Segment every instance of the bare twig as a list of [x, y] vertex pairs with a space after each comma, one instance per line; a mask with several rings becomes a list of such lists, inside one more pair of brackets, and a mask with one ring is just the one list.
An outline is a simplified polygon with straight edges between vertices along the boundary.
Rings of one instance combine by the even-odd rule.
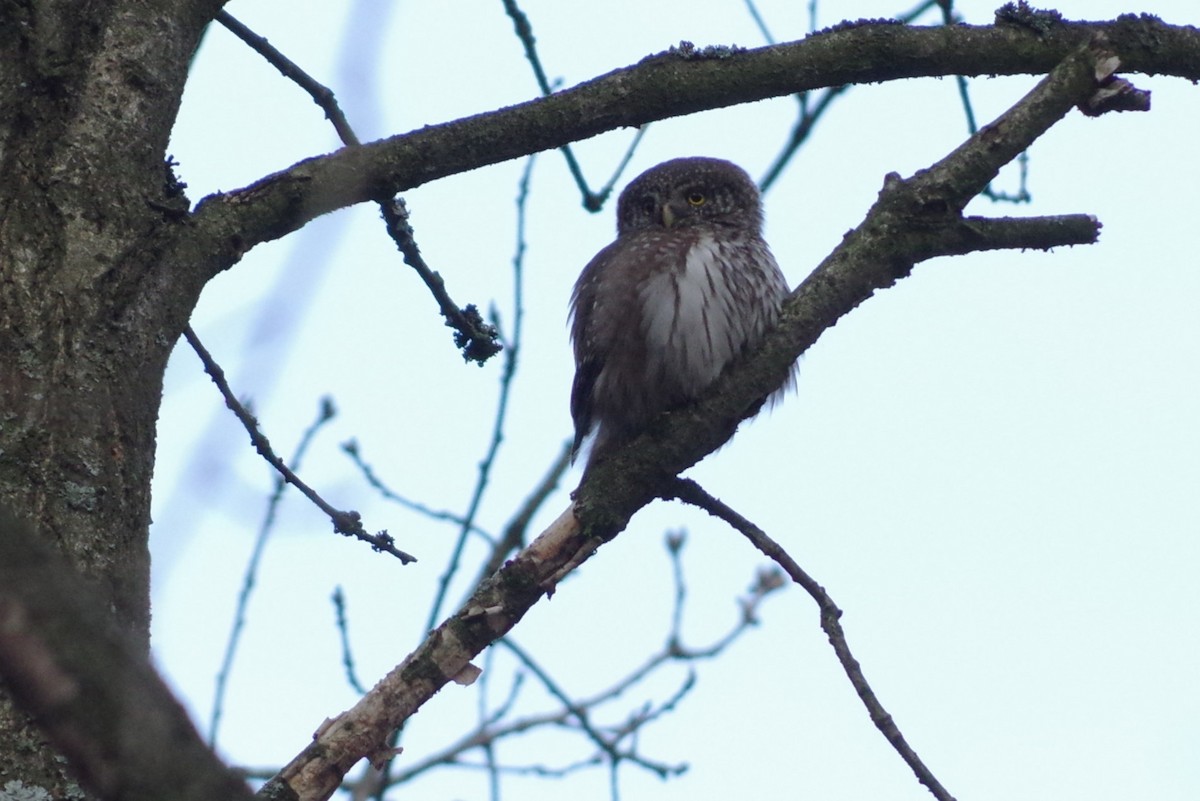
[[537, 484], [514, 514], [505, 527], [499, 540], [495, 542], [492, 552], [481, 568], [475, 583], [477, 585], [485, 578], [498, 570], [508, 556], [524, 546], [529, 525], [533, 517], [555, 491], [570, 465], [571, 439], [566, 439], [541, 481]]
[[810, 93], [805, 93], [797, 96], [800, 106], [799, 114], [787, 141], [780, 152], [772, 162], [760, 182], [760, 188], [765, 193], [770, 189], [811, 134], [817, 124], [835, 100], [848, 90], [849, 84], [825, 89], [817, 93], [815, 101], [809, 102]]
[[536, 50], [535, 39], [531, 25], [527, 17], [514, 0], [502, 0], [505, 11], [513, 21], [515, 32], [525, 51], [526, 57], [529, 61], [540, 89], [544, 96], [551, 94], [552, 88]]
[[687, 532], [683, 529], [666, 533], [665, 542], [666, 548], [672, 567], [672, 576], [675, 589], [673, 599], [670, 635], [667, 645], [667, 651], [673, 654], [682, 652], [681, 637], [685, 604], [687, 592], [681, 555], [686, 542]]
[[[437, 509], [404, 496], [389, 487], [370, 464], [365, 461], [358, 443], [354, 440], [349, 440], [341, 445], [342, 451], [347, 454], [370, 486], [380, 493], [381, 497], [432, 520], [449, 523], [458, 526], [464, 526], [467, 520], [460, 514], [444, 509]], [[496, 540], [491, 534], [474, 524], [470, 530], [491, 544]]]
[[277, 69], [285, 77], [295, 83], [307, 92], [322, 110], [333, 125], [340, 139], [347, 145], [358, 145], [359, 141], [340, 107], [332, 90], [317, 81], [297, 65], [286, 57], [265, 38], [256, 33], [225, 11], [220, 11], [214, 19], [240, 39]]
[[458, 537], [438, 586], [424, 630], [432, 629], [441, 617], [443, 604], [451, 582], [458, 571], [463, 549], [488, 485], [491, 472], [503, 440], [504, 428], [507, 418], [508, 404], [520, 354], [524, 317], [524, 262], [526, 250], [526, 210], [535, 155], [527, 159], [517, 190], [516, 207], [517, 214], [515, 251], [512, 261], [513, 289], [513, 316], [512, 331], [506, 344], [504, 363], [490, 441], [485, 455], [479, 464], [477, 477]]
[[[502, 443], [512, 385], [520, 355], [524, 316], [524, 261], [526, 249], [525, 229], [526, 209], [535, 155], [527, 159], [518, 187], [516, 203], [517, 212], [516, 247], [513, 259], [513, 322], [512, 331], [505, 348], [505, 358], [491, 436], [486, 453], [479, 465], [477, 478], [467, 509], [461, 521], [459, 533], [438, 583], [424, 631], [432, 629], [440, 618], [442, 607], [450, 586], [460, 567], [462, 556], [468, 537], [475, 527], [475, 520], [489, 482], [491, 472]], [[381, 801], [386, 788], [390, 786], [393, 758], [389, 758], [383, 763], [374, 797]], [[399, 741], [400, 731], [396, 730], [389, 738], [393, 753]]]
[[335, 611], [336, 625], [339, 635], [344, 671], [349, 684], [359, 695], [364, 694], [366, 690], [357, 677], [354, 662], [349, 636], [345, 595], [340, 585], [335, 588], [331, 598]]
[[485, 322], [474, 303], [459, 307], [446, 291], [444, 279], [425, 262], [415, 241], [407, 207], [403, 199], [398, 197], [388, 201], [380, 201], [380, 209], [388, 233], [401, 253], [404, 260], [420, 277], [434, 297], [447, 326], [455, 329], [454, 342], [462, 353], [464, 360], [481, 365], [502, 349], [495, 326]]
[[[1018, 170], [1018, 190], [1014, 193], [1001, 192], [993, 188], [993, 182], [989, 182], [981, 194], [985, 197], [997, 202], [1026, 203], [1031, 201], [1032, 197], [1028, 190], [1028, 152], [1022, 152], [1016, 159]], [[954, 78], [967, 126], [968, 134], [973, 135], [977, 133], [978, 127], [970, 95], [968, 78], [957, 73]], [[953, 25], [961, 21], [953, 10], [953, 0], [935, 0], [941, 11], [943, 25]]]
[[[444, 570], [440, 577], [424, 631], [432, 629], [441, 615], [441, 610], [451, 583], [458, 572], [468, 536], [475, 530], [475, 518], [487, 487], [491, 471], [502, 442], [510, 392], [519, 356], [524, 313], [523, 296], [524, 279], [523, 268], [525, 249], [525, 208], [535, 156], [528, 159], [518, 187], [517, 208], [517, 244], [513, 264], [514, 285], [513, 290], [514, 321], [512, 334], [505, 348], [505, 361], [500, 383], [500, 389], [491, 437], [486, 454], [480, 463], [477, 478], [467, 510], [461, 519], [458, 534]], [[384, 792], [392, 783], [391, 775], [395, 757], [390, 757], [373, 766], [378, 773], [372, 778], [376, 784], [371, 796], [382, 801]], [[389, 744], [394, 755], [401, 733], [397, 730], [389, 736]]]
[[698, 507], [719, 518], [744, 535], [757, 548], [778, 565], [815, 600], [820, 610], [821, 627], [826, 633], [839, 661], [876, 726], [917, 777], [939, 801], [954, 801], [952, 797], [910, 746], [890, 715], [878, 699], [849, 648], [840, 621], [842, 613], [822, 586], [802, 569], [782, 547], [758, 527], [706, 491], [692, 480], [676, 478], [663, 492], [663, 498], [675, 498]]
[[[760, 182], [760, 188], [765, 193], [770, 189], [808, 138], [834, 101], [849, 89], [850, 84], [825, 88], [818, 93], [804, 92], [795, 95], [799, 106], [797, 119], [786, 143], [768, 168]], [[936, 4], [938, 0], [925, 0], [898, 18], [901, 22], [910, 23]], [[747, 4], [758, 26], [769, 44], [774, 44], [770, 33], [752, 1], [747, 0]], [[810, 11], [811, 27], [815, 26], [815, 7]]]
[[591, 196], [585, 196], [583, 207], [590, 212], [598, 212], [611, 195], [617, 183], [631, 160], [643, 137], [649, 129], [651, 124], [647, 123], [638, 127], [625, 152], [610, 177], [601, 188]]
[[[447, 325], [455, 330], [454, 343], [462, 351], [464, 360], [482, 364], [501, 349], [494, 327], [484, 322], [475, 305], [458, 306], [448, 294], [443, 277], [426, 264], [414, 239], [407, 209], [401, 198], [378, 202], [386, 229], [405, 261], [419, 276], [436, 300]], [[343, 143], [349, 147], [361, 144], [330, 89], [314, 79], [277, 49], [223, 10], [216, 19], [229, 30], [305, 91], [324, 111]]]
[[[496, 661], [497, 651], [489, 648], [484, 657], [485, 663], [481, 677], [476, 686], [477, 715], [481, 729], [503, 716], [503, 712], [488, 713], [488, 690], [493, 666]], [[484, 765], [487, 772], [489, 797], [490, 801], [500, 801], [500, 780], [499, 763], [494, 740], [479, 744], [483, 753]], [[515, 702], [515, 691], [525, 673], [517, 671], [515, 679], [510, 687], [509, 704]], [[501, 709], [506, 705], [502, 704]]]
[[775, 44], [777, 41], [771, 32], [764, 18], [758, 8], [754, 0], [744, 0], [747, 10], [763, 38], [767, 44]]
[[[610, 179], [599, 191], [594, 192], [590, 189], [579, 163], [570, 145], [564, 145], [560, 149], [564, 156], [569, 170], [582, 195], [584, 208], [590, 211], [599, 211], [611, 193], [622, 172], [627, 165], [648, 126], [640, 126], [631, 143]], [[551, 95], [554, 89], [548, 78], [537, 52], [532, 26], [526, 14], [520, 9], [515, 0], [501, 0], [506, 12], [513, 22], [515, 32], [523, 47], [526, 57], [530, 63], [543, 96]]]
[[[224, 655], [217, 675], [209, 727], [208, 739], [210, 746], [215, 746], [223, 710], [227, 685], [232, 669], [232, 665], [245, 624], [250, 597], [256, 584], [258, 571], [268, 537], [273, 530], [277, 512], [288, 483], [281, 476], [277, 476], [274, 489], [269, 499], [265, 516], [260, 528], [249, 560], [246, 566]], [[317, 416], [302, 435], [291, 460], [292, 470], [298, 470], [302, 460], [319, 429], [332, 420], [336, 413], [331, 399], [323, 398]]]
[[385, 530], [375, 534], [369, 534], [363, 527], [359, 513], [355, 511], [341, 511], [331, 506], [317, 493], [300, 479], [274, 452], [268, 440], [260, 431], [257, 420], [236, 398], [229, 386], [223, 371], [204, 347], [191, 327], [184, 328], [184, 336], [202, 361], [205, 370], [219, 389], [227, 405], [246, 429], [256, 450], [279, 474], [288, 483], [293, 485], [330, 518], [337, 533], [354, 537], [370, 544], [374, 550], [395, 556], [404, 564], [417, 561], [415, 557], [395, 547], [393, 538]]
[[582, 706], [569, 695], [529, 653], [515, 643], [511, 638], [506, 637], [496, 641], [496, 644], [510, 651], [542, 684], [545, 689], [560, 702], [567, 711], [575, 718], [580, 728], [611, 761], [615, 762], [621, 760], [621, 755], [615, 747], [615, 743], [611, 742], [592, 726], [587, 708]]
[[[447, 746], [418, 760], [408, 762], [391, 776], [389, 787], [402, 784], [440, 765], [480, 768], [492, 773], [487, 752], [499, 740], [545, 727], [567, 728], [591, 739], [593, 735], [572, 722], [581, 711], [591, 720], [601, 707], [627, 695], [636, 686], [669, 665], [682, 663], [689, 664], [715, 658], [755, 624], [757, 611], [766, 595], [786, 585], [774, 576], [760, 573], [748, 595], [738, 600], [741, 613], [728, 631], [711, 644], [695, 647], [685, 646], [682, 641], [683, 570], [680, 555], [686, 539], [681, 532], [668, 532], [665, 544], [671, 558], [676, 600], [661, 647], [642, 664], [614, 681], [608, 687], [588, 696], [563, 700], [557, 710], [505, 720], [513, 707], [525, 673], [519, 671], [507, 698], [494, 712], [487, 714], [481, 709], [479, 727]], [[602, 738], [610, 742], [622, 760], [634, 763], [664, 777], [682, 772], [687, 765], [667, 765], [647, 758], [635, 748], [621, 748], [619, 742], [673, 709], [696, 685], [696, 671], [690, 668], [679, 687], [664, 701], [655, 705], [644, 705], [628, 713], [622, 724], [596, 730]], [[609, 748], [598, 748], [593, 756], [555, 768], [540, 765], [537, 769], [561, 776], [612, 762]], [[495, 765], [495, 774], [528, 773], [533, 768], [515, 768], [510, 764]], [[466, 762], [466, 755], [477, 747], [484, 750], [483, 765]], [[361, 780], [351, 786], [356, 798], [363, 798]], [[486, 679], [492, 671], [486, 667], [479, 684], [481, 698]], [[379, 793], [379, 785], [372, 779], [371, 794]], [[488, 649], [489, 659], [496, 649]]]

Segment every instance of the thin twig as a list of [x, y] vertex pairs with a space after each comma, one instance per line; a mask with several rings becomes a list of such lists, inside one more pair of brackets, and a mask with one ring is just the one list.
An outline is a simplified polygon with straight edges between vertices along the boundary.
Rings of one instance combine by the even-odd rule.
[[[475, 519], [489, 481], [491, 471], [503, 440], [504, 427], [507, 417], [508, 402], [519, 356], [524, 314], [524, 296], [525, 214], [533, 165], [536, 157], [529, 156], [517, 189], [517, 240], [513, 263], [513, 298], [514, 318], [512, 334], [505, 348], [505, 357], [492, 433], [487, 452], [479, 465], [477, 478], [467, 510], [461, 521], [459, 532], [445, 569], [440, 578], [424, 631], [434, 629], [441, 614], [441, 610], [453, 578], [457, 575], [468, 536], [475, 528]], [[383, 794], [392, 783], [391, 776], [394, 758], [388, 758], [380, 771], [377, 790], [372, 795], [378, 801], [383, 801]], [[396, 730], [389, 735], [389, 743], [394, 751], [400, 740], [401, 730]]]
[[496, 458], [503, 440], [509, 400], [520, 354], [524, 317], [524, 260], [527, 246], [525, 237], [527, 204], [532, 172], [537, 157], [532, 156], [527, 159], [518, 187], [516, 202], [516, 245], [512, 263], [513, 285], [513, 317], [512, 332], [506, 345], [504, 363], [490, 441], [485, 455], [479, 464], [477, 477], [459, 535], [446, 568], [439, 580], [438, 588], [424, 630], [430, 630], [436, 626], [451, 582], [458, 572], [465, 543], [483, 499]]
[[585, 197], [584, 206], [588, 211], [595, 212], [599, 211], [610, 196], [624, 171], [630, 162], [643, 137], [649, 128], [649, 124], [645, 124], [638, 127], [623, 156], [607, 182], [603, 185], [601, 189], [589, 197]]
[[395, 547], [393, 538], [385, 530], [375, 534], [369, 534], [363, 527], [360, 514], [355, 511], [341, 511], [333, 507], [303, 481], [274, 453], [266, 436], [261, 433], [257, 421], [237, 399], [230, 388], [223, 371], [205, 348], [189, 324], [184, 330], [184, 336], [202, 361], [206, 372], [217, 386], [227, 405], [246, 429], [256, 450], [283, 478], [286, 482], [294, 486], [329, 517], [337, 533], [354, 537], [370, 544], [374, 550], [390, 554], [401, 560], [403, 564], [417, 561], [415, 557]]
[[781, 151], [769, 167], [760, 182], [761, 192], [767, 192], [783, 172], [799, 149], [808, 139], [814, 128], [834, 101], [848, 90], [849, 86], [839, 86], [826, 89], [818, 93], [815, 102], [810, 102], [810, 91], [796, 96], [800, 106], [799, 114], [788, 140]]
[[612, 743], [593, 727], [590, 721], [587, 708], [574, 701], [540, 665], [532, 656], [508, 637], [497, 640], [495, 644], [503, 647], [512, 652], [529, 671], [540, 680], [545, 689], [559, 701], [563, 706], [577, 721], [580, 727], [598, 748], [602, 751], [614, 762], [618, 761], [623, 757]]
[[[764, 193], [770, 189], [812, 133], [816, 125], [831, 106], [833, 101], [844, 94], [849, 89], [849, 85], [826, 88], [815, 95], [816, 99], [812, 100], [813, 92], [795, 94], [799, 107], [797, 119], [787, 141], [760, 181], [760, 188]], [[931, 8], [938, 4], [939, 0], [925, 0], [917, 6], [897, 18], [904, 23], [911, 22]], [[760, 29], [771, 44], [770, 33], [759, 16], [751, 0], [746, 1]], [[816, 20], [815, 3], [810, 9], [810, 31], [815, 28]]]
[[766, 43], [770, 45], [776, 44], [776, 40], [770, 31], [754, 0], [744, 0], [747, 10]]
[[[249, 601], [256, 583], [259, 568], [268, 537], [273, 530], [278, 509], [287, 486], [282, 476], [277, 476], [274, 489], [268, 501], [267, 509], [244, 573], [242, 585], [235, 607], [234, 617], [221, 665], [218, 671], [210, 720], [208, 740], [210, 746], [215, 746], [220, 720], [223, 714], [225, 696], [234, 658], [244, 629]], [[330, 398], [323, 398], [316, 418], [303, 434], [290, 461], [293, 469], [299, 469], [302, 460], [318, 430], [333, 418], [336, 412]]]
[[[497, 653], [494, 649], [488, 649], [484, 658], [485, 662], [482, 675], [476, 686], [477, 713], [480, 729], [486, 728], [489, 724], [498, 718], [488, 712], [487, 702], [491, 676]], [[480, 744], [488, 776], [489, 801], [500, 801], [500, 776], [494, 740]], [[518, 672], [516, 677], [520, 678], [523, 674]], [[514, 697], [510, 693], [510, 700]]]
[[414, 233], [409, 221], [409, 213], [404, 200], [399, 197], [379, 203], [387, 232], [401, 253], [404, 260], [421, 278], [437, 302], [446, 325], [454, 329], [454, 342], [462, 353], [464, 360], [481, 365], [502, 349], [495, 326], [485, 322], [474, 303], [460, 308], [453, 300], [445, 288], [445, 281], [439, 273], [431, 269], [424, 260], [414, 238]]
[[[447, 325], [455, 330], [454, 341], [463, 354], [464, 360], [482, 364], [501, 349], [494, 327], [484, 321], [473, 303], [461, 307], [448, 295], [443, 278], [426, 264], [414, 239], [407, 209], [402, 198], [379, 202], [386, 229], [405, 261], [418, 275], [432, 294]], [[277, 49], [226, 12], [221, 12], [216, 19], [236, 36], [258, 53], [284, 75], [306, 91], [318, 106], [322, 108], [343, 143], [348, 146], [356, 146], [361, 142], [353, 131], [330, 89], [314, 79]]]
[[933, 8], [942, 4], [946, 0], [920, 0], [917, 5], [908, 11], [897, 16], [896, 19], [907, 24], [914, 22], [923, 14]]
[[686, 541], [686, 530], [680, 529], [679, 531], [666, 533], [665, 543], [672, 568], [672, 576], [675, 589], [673, 600], [670, 636], [667, 646], [667, 651], [673, 654], [682, 652], [681, 637], [683, 621], [683, 614], [687, 592], [681, 555]]
[[[466, 519], [463, 515], [444, 509], [437, 509], [404, 496], [389, 487], [370, 464], [365, 461], [358, 443], [353, 439], [341, 444], [341, 450], [348, 455], [355, 466], [359, 469], [367, 483], [385, 499], [426, 517], [432, 520], [449, 523], [460, 527], [466, 525]], [[490, 533], [476, 525], [471, 525], [471, 531], [492, 545], [496, 540]]]
[[[468, 767], [488, 770], [486, 760], [478, 765], [465, 761], [464, 755], [476, 748], [484, 748], [504, 738], [545, 727], [570, 728], [587, 736], [583, 728], [570, 725], [579, 709], [593, 714], [603, 705], [623, 696], [666, 665], [713, 659], [755, 624], [757, 610], [767, 595], [785, 586], [777, 571], [760, 571], [748, 595], [737, 600], [743, 613], [730, 629], [709, 646], [693, 647], [683, 646], [680, 628], [682, 617], [677, 608], [672, 610], [669, 629], [659, 650], [640, 665], [595, 694], [565, 703], [558, 709], [500, 723], [514, 705], [524, 674], [520, 671], [506, 701], [474, 730], [438, 751], [398, 769], [389, 780], [388, 787], [400, 785], [440, 765]], [[674, 693], [657, 707], [644, 707], [628, 715], [626, 722], [611, 729], [615, 749], [621, 738], [636, 734], [638, 729], [672, 710], [696, 684], [696, 671], [689, 666], [687, 675]], [[609, 762], [606, 750], [598, 749], [596, 755], [560, 768], [515, 768], [511, 764], [496, 766], [501, 774], [537, 772], [541, 775], [562, 776]], [[682, 772], [687, 765], [667, 765], [649, 760], [632, 749], [619, 751], [623, 761], [633, 762], [664, 777]], [[675, 531], [667, 535], [666, 545], [673, 561], [672, 574], [678, 599], [683, 581], [680, 554], [686, 540]], [[354, 797], [363, 798], [364, 780], [353, 784]], [[378, 793], [377, 777], [372, 777], [371, 792]]]
[[524, 547], [528, 529], [533, 517], [555, 491], [570, 465], [571, 439], [563, 441], [562, 447], [540, 482], [534, 488], [506, 525], [500, 538], [494, 545], [492, 552], [477, 576], [476, 585], [499, 569], [509, 555]]
[[502, 0], [506, 12], [513, 21], [515, 32], [525, 51], [526, 56], [533, 70], [540, 89], [545, 96], [551, 94], [552, 88], [536, 50], [535, 39], [532, 28], [527, 16], [523, 13], [514, 0]]
[[[992, 188], [994, 181], [990, 181], [980, 194], [996, 202], [1023, 203], [1031, 202], [1032, 198], [1027, 186], [1028, 168], [1028, 152], [1023, 152], [1016, 159], [1018, 170], [1018, 188], [1015, 195]], [[977, 121], [970, 96], [968, 78], [957, 73], [954, 77], [969, 134], [973, 136], [979, 131]], [[944, 25], [954, 25], [962, 20], [953, 11], [953, 0], [935, 0], [942, 13], [942, 21]]]
[[[608, 182], [597, 193], [591, 190], [583, 174], [582, 169], [570, 145], [565, 145], [559, 149], [563, 154], [570, 173], [574, 179], [582, 195], [584, 208], [593, 212], [599, 211], [603, 206], [624, 169], [630, 160], [648, 125], [644, 125], [639, 128], [624, 156]], [[515, 0], [501, 0], [506, 12], [513, 22], [515, 33], [522, 46], [533, 71], [540, 90], [545, 97], [553, 93], [554, 87], [548, 78], [537, 51], [532, 26], [526, 14], [520, 9]]]
[[345, 595], [341, 586], [337, 585], [331, 598], [335, 609], [336, 625], [339, 635], [342, 654], [342, 661], [348, 683], [358, 694], [364, 694], [366, 690], [357, 677], [349, 637]]
[[[526, 56], [532, 68], [540, 90], [544, 96], [550, 95], [553, 90], [537, 53], [533, 31], [527, 16], [523, 13], [514, 0], [502, 0], [506, 12], [513, 22], [516, 35], [523, 47]], [[571, 148], [567, 145], [560, 148], [567, 163], [570, 172], [584, 197], [584, 207], [590, 207], [596, 200], [588, 185], [581, 168]]]
[[675, 498], [698, 507], [719, 518], [744, 535], [758, 549], [778, 565], [815, 600], [820, 610], [821, 624], [844, 670], [876, 726], [918, 778], [939, 801], [955, 801], [906, 741], [890, 714], [885, 710], [867, 681], [858, 662], [852, 655], [840, 623], [842, 612], [821, 585], [804, 571], [782, 547], [758, 527], [706, 491], [693, 480], [676, 478], [670, 484], [663, 497]]
[[266, 38], [258, 35], [227, 12], [221, 10], [214, 19], [244, 42], [283, 74], [287, 78], [305, 90], [322, 110], [333, 125], [340, 139], [347, 145], [358, 145], [359, 141], [348, 122], [338, 103], [332, 90], [317, 81], [268, 42]]

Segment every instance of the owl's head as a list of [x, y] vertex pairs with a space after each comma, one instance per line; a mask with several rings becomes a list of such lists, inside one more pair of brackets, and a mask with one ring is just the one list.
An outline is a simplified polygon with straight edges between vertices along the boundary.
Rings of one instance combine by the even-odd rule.
[[729, 161], [705, 157], [689, 157], [666, 161], [646, 171], [633, 180], [620, 195], [617, 213], [619, 236], [647, 229], [676, 229], [694, 226], [732, 227], [757, 236], [761, 234], [762, 220], [761, 198], [757, 186], [744, 170]]

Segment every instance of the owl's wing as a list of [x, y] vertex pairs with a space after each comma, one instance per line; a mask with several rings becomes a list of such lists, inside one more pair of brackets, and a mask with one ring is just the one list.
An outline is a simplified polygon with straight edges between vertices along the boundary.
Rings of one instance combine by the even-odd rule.
[[595, 422], [594, 391], [597, 380], [604, 368], [612, 337], [611, 320], [605, 320], [605, 314], [611, 315], [612, 309], [597, 310], [600, 303], [599, 289], [621, 249], [619, 242], [614, 242], [597, 253], [582, 271], [575, 285], [570, 304], [571, 332], [576, 369], [571, 395], [570, 407], [575, 429], [572, 459], [576, 457], [584, 440], [591, 431]]
[[583, 441], [591, 430], [593, 422], [592, 394], [594, 385], [603, 365], [602, 360], [596, 359], [577, 364], [575, 376], [572, 387], [570, 407], [575, 429], [575, 434], [571, 452], [572, 461], [577, 457]]

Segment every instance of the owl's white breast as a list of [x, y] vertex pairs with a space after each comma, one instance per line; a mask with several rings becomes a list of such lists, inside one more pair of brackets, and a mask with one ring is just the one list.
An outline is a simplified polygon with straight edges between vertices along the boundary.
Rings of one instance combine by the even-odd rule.
[[642, 328], [647, 346], [646, 379], [674, 385], [687, 396], [694, 396], [715, 380], [740, 351], [747, 338], [746, 322], [738, 313], [736, 277], [714, 239], [709, 234], [701, 234], [688, 251], [681, 267], [655, 271], [645, 282], [640, 293], [642, 308]]

